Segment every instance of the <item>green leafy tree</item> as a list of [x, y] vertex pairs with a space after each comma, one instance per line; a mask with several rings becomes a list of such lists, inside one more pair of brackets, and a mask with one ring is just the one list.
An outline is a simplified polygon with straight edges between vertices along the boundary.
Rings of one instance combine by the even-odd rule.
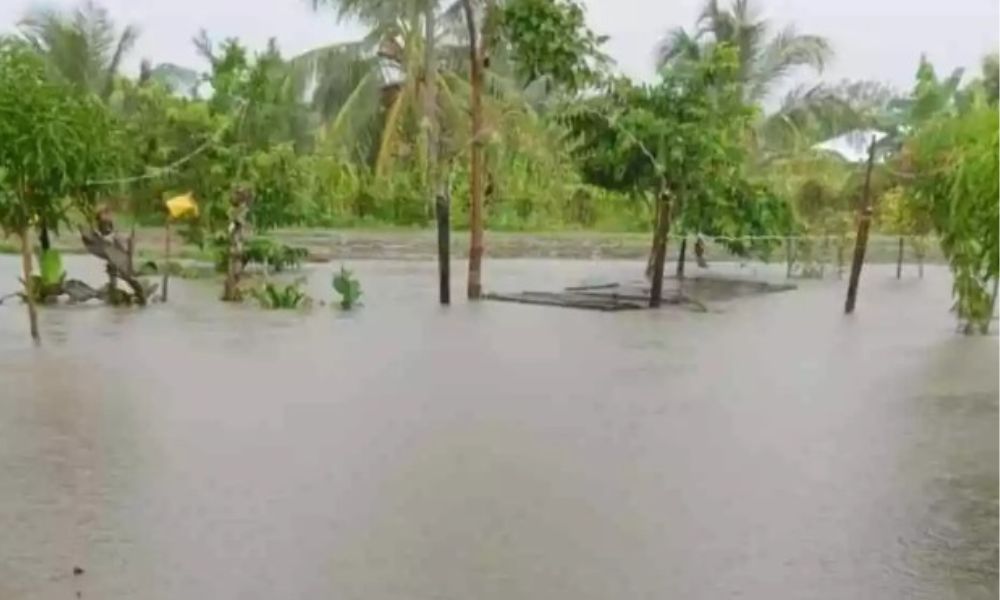
[[115, 155], [113, 135], [116, 125], [104, 107], [91, 95], [78, 93], [63, 83], [51, 80], [44, 60], [21, 40], [0, 37], [0, 225], [5, 233], [17, 235], [21, 239], [23, 280], [29, 311], [32, 338], [39, 341], [31, 250], [31, 226], [40, 223], [54, 230], [67, 221], [72, 207], [87, 211], [95, 196], [89, 182], [112, 172]]
[[929, 123], [907, 142], [904, 156], [913, 176], [910, 187], [922, 209], [928, 212], [939, 236], [942, 250], [949, 262], [954, 279], [953, 289], [956, 300], [955, 309], [967, 333], [977, 331], [987, 333], [993, 315], [995, 299], [991, 291], [999, 275], [1000, 247], [997, 224], [1000, 219], [1000, 135], [1000, 118], [995, 108], [983, 104], [957, 116], [940, 116]]
[[574, 93], [591, 87], [600, 80], [600, 68], [610, 60], [598, 49], [608, 38], [595, 35], [587, 26], [583, 6], [573, 0], [510, 0], [496, 8], [495, 18], [499, 23], [499, 36], [510, 46], [510, 55], [521, 80], [530, 83], [544, 78], [547, 87], [562, 89]]
[[754, 120], [754, 109], [742, 102], [742, 90], [734, 76], [739, 66], [737, 51], [726, 45], [714, 46], [702, 61], [677, 65], [662, 71], [660, 81], [652, 85], [636, 85], [626, 81], [615, 82], [607, 94], [569, 108], [567, 117], [571, 128], [579, 137], [578, 154], [588, 181], [596, 185], [634, 193], [665, 193], [671, 198], [673, 223], [678, 230], [722, 237], [733, 253], [745, 255], [755, 250], [763, 252], [770, 248], [767, 242], [748, 243], [745, 238], [787, 230], [791, 216], [786, 203], [748, 175], [746, 138]]
[[130, 24], [119, 30], [107, 9], [88, 0], [69, 13], [48, 7], [40, 7], [32, 10], [21, 20], [19, 29], [22, 37], [44, 58], [50, 74], [73, 86], [106, 100], [112, 93], [122, 63], [132, 49], [139, 35], [138, 29]]

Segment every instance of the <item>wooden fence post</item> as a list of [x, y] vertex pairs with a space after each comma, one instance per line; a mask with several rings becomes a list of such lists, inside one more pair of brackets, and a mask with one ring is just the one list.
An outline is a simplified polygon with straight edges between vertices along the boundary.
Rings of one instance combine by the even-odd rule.
[[861, 273], [865, 257], [873, 211], [870, 190], [875, 154], [876, 140], [873, 138], [869, 146], [865, 177], [862, 195], [863, 207], [858, 226], [845, 306], [845, 313], [850, 314], [854, 312]]

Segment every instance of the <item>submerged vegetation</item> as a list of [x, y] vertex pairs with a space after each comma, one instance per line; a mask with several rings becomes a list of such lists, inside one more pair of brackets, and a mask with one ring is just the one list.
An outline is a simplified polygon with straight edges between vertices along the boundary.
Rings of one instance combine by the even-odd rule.
[[[740, 258], [775, 259], [784, 245], [790, 274], [820, 274], [824, 256], [849, 254], [862, 195], [864, 167], [834, 152], [816, 150], [818, 142], [871, 127], [884, 133], [870, 185], [876, 231], [905, 238], [920, 257], [937, 238], [955, 274], [956, 310], [970, 331], [988, 326], [997, 272], [997, 63], [995, 54], [984, 60], [981, 75], [963, 78], [961, 70], [939, 79], [929, 61], [921, 61], [912, 91], [898, 92], [875, 82], [855, 81], [796, 88], [770, 113], [761, 106], [795, 70], [819, 73], [836, 53], [827, 40], [761, 18], [753, 2], [708, 0], [693, 29], [673, 29], [654, 50], [659, 77], [646, 85], [615, 75], [600, 35], [588, 29], [582, 7], [572, 0], [509, 0], [500, 4], [461, 0], [454, 5], [336, 0], [311, 5], [364, 23], [369, 33], [360, 40], [321, 47], [297, 56], [284, 56], [275, 42], [254, 53], [237, 39], [215, 40], [204, 31], [193, 41], [204, 62], [191, 68], [145, 61], [136, 78], [120, 71], [139, 33], [91, 2], [71, 12], [36, 10], [0, 42], [0, 226], [19, 242], [30, 313], [49, 289], [62, 291], [68, 281], [48, 238], [62, 227], [93, 229], [99, 204], [144, 226], [170, 227], [163, 199], [191, 192], [199, 208], [175, 224], [177, 236], [206, 250], [226, 279], [224, 297], [238, 300], [244, 269], [295, 270], [307, 252], [275, 242], [268, 233], [287, 227], [430, 226], [441, 198], [458, 199], [448, 210], [450, 228], [471, 230], [469, 297], [479, 296], [483, 230], [596, 230], [648, 233], [654, 250], [680, 235], [708, 239]], [[268, 308], [288, 308], [307, 301], [297, 286], [266, 285], [250, 294]], [[357, 305], [361, 286], [343, 269], [333, 281], [345, 309]], [[109, 285], [130, 276], [134, 247], [130, 241]]]
[[359, 305], [362, 294], [360, 283], [354, 276], [352, 272], [342, 266], [339, 272], [334, 275], [332, 282], [332, 287], [340, 296], [339, 306], [345, 310], [350, 310]]
[[312, 299], [302, 290], [305, 280], [300, 279], [288, 284], [277, 284], [269, 281], [250, 289], [250, 294], [260, 307], [271, 310], [287, 310], [309, 308], [312, 304]]

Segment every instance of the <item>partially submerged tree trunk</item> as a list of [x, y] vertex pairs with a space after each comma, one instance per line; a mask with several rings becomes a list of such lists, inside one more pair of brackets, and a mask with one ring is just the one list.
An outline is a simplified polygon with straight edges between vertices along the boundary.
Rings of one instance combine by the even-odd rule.
[[30, 332], [31, 336], [35, 343], [40, 345], [41, 342], [36, 303], [36, 298], [35, 281], [32, 275], [32, 257], [30, 233], [30, 228], [26, 227], [20, 232], [19, 236], [21, 241], [22, 279], [28, 311]]
[[469, 215], [470, 239], [467, 296], [470, 300], [480, 299], [482, 292], [482, 260], [484, 249], [484, 217], [483, 213], [484, 195], [483, 178], [484, 156], [484, 126], [483, 103], [484, 67], [484, 50], [481, 46], [476, 23], [472, 0], [461, 0], [469, 37], [472, 139], [470, 173], [471, 199]]
[[[658, 225], [660, 222], [660, 214], [663, 204], [657, 196], [654, 200], [654, 223], [652, 239], [645, 272], [645, 278], [651, 282], [654, 271], [655, 265], [655, 259], [658, 237]], [[667, 240], [664, 247], [666, 248]]]
[[[105, 300], [112, 304], [125, 302], [145, 305], [156, 288], [148, 288], [142, 283], [131, 269], [128, 248], [118, 239], [113, 236], [107, 237], [102, 236], [95, 230], [88, 231], [80, 230], [81, 240], [89, 253], [104, 260], [107, 264], [107, 270], [109, 277], [106, 292], [102, 293], [97, 291], [98, 297], [103, 296]], [[120, 292], [117, 287], [118, 278], [124, 281], [132, 291], [132, 298], [128, 299], [119, 296]], [[63, 292], [74, 296], [64, 288]]]
[[[88, 252], [106, 262], [109, 279], [106, 289], [105, 300], [111, 304], [132, 303], [145, 305], [153, 291], [140, 282], [133, 268], [134, 236], [124, 244], [117, 234], [109, 207], [101, 207], [95, 225], [90, 231], [80, 230], [81, 240]], [[132, 291], [132, 297], [123, 296], [117, 285], [119, 279], [125, 282]]]
[[670, 228], [671, 216], [671, 200], [665, 184], [662, 184], [658, 197], [657, 222], [655, 230], [655, 240], [653, 256], [653, 268], [649, 304], [650, 308], [657, 308], [661, 306], [662, 300], [664, 270], [666, 258], [666, 246]]
[[237, 302], [242, 300], [242, 295], [239, 286], [245, 264], [243, 258], [250, 198], [250, 192], [245, 189], [237, 189], [234, 193], [231, 205], [231, 221], [229, 229], [229, 257], [222, 299], [228, 302]]

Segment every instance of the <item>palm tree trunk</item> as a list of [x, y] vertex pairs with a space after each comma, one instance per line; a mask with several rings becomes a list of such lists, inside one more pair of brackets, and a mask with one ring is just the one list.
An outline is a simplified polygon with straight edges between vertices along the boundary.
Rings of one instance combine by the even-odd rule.
[[438, 73], [436, 51], [436, 8], [435, 3], [428, 3], [424, 18], [425, 31], [424, 42], [423, 107], [424, 130], [426, 145], [426, 155], [427, 161], [425, 177], [426, 176], [428, 208], [432, 208], [435, 202], [437, 165], [437, 131], [436, 90]]
[[862, 208], [858, 226], [846, 300], [845, 305], [845, 314], [852, 314], [855, 308], [861, 273], [864, 263], [873, 211], [871, 196], [871, 180], [874, 162], [876, 146], [876, 142], [873, 138], [868, 148], [868, 157], [862, 194]]
[[480, 45], [473, 8], [471, 0], [461, 0], [469, 36], [472, 138], [470, 171], [471, 201], [469, 214], [470, 240], [467, 297], [471, 300], [480, 299], [482, 291], [481, 272], [484, 247], [483, 239], [484, 235], [483, 210], [484, 199], [483, 174], [484, 161], [483, 136], [483, 92], [484, 76], [483, 49]]

